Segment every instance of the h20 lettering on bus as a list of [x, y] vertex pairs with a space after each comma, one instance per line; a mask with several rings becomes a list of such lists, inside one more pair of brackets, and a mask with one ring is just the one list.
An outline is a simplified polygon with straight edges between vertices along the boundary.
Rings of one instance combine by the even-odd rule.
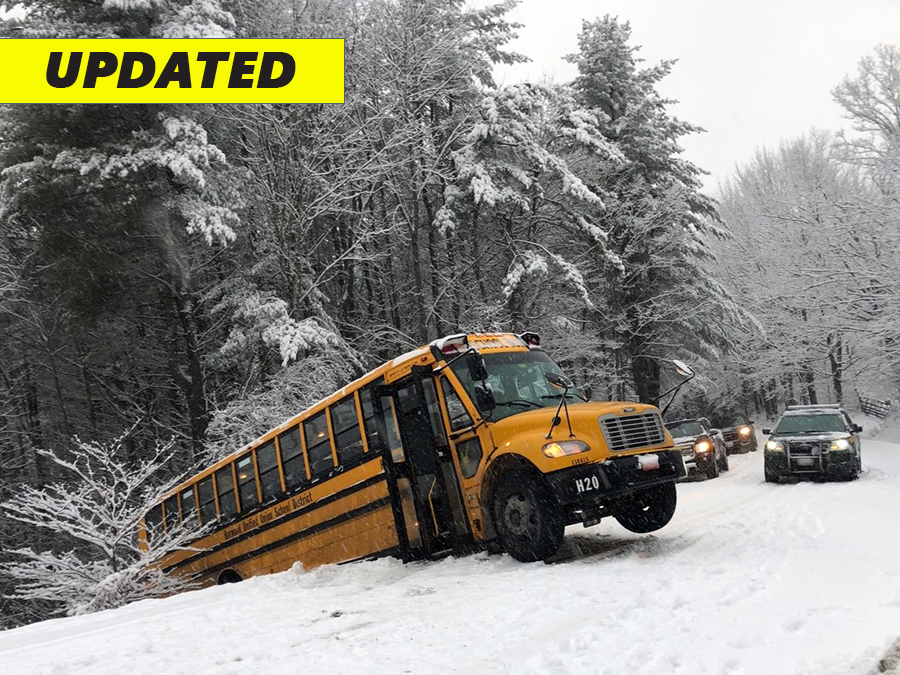
[[600, 486], [600, 479], [595, 475], [579, 479], [575, 479], [576, 494], [580, 494], [589, 491], [598, 490]]

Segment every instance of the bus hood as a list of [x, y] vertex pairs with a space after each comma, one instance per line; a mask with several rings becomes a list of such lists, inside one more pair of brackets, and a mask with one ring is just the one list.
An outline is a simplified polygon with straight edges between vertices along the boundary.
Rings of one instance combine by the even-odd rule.
[[[651, 411], [659, 413], [657, 407], [647, 404], [628, 402], [584, 402], [567, 404], [574, 437], [585, 440], [599, 438], [600, 434], [599, 418], [606, 415], [629, 416]], [[545, 438], [551, 428], [551, 423], [558, 409], [554, 406], [538, 409], [527, 410], [488, 424], [496, 442], [524, 433], [533, 432], [537, 427]], [[559, 409], [560, 423], [553, 428], [552, 439], [561, 440], [569, 437], [569, 433], [565, 409]]]

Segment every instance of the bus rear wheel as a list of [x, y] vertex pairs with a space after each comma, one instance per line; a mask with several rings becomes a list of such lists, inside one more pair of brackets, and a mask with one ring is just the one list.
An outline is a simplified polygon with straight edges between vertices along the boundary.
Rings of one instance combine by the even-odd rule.
[[562, 509], [541, 478], [533, 472], [510, 470], [500, 478], [492, 502], [492, 514], [498, 538], [505, 551], [520, 562], [533, 562], [551, 557], [560, 547], [563, 539], [565, 523]]
[[671, 519], [675, 511], [677, 500], [675, 482], [667, 482], [638, 490], [619, 501], [616, 508], [615, 518], [623, 527], [632, 532], [639, 533], [647, 533], [655, 531], [666, 525]]

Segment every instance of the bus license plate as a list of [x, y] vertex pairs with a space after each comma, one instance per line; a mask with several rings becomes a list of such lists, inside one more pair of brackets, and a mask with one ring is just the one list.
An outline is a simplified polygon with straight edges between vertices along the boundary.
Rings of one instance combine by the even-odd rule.
[[598, 476], [595, 474], [582, 478], [574, 479], [574, 485], [576, 494], [582, 494], [588, 492], [599, 490], [601, 482]]

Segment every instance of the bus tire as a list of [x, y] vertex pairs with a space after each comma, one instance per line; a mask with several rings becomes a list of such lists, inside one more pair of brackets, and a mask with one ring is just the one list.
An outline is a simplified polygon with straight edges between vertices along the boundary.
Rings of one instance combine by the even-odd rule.
[[540, 476], [534, 472], [518, 468], [506, 472], [499, 478], [492, 500], [492, 517], [499, 542], [510, 556], [522, 562], [533, 562], [546, 559], [556, 553], [562, 543], [565, 525], [563, 510]]
[[220, 585], [232, 583], [237, 583], [242, 581], [242, 577], [238, 573], [233, 570], [228, 569], [222, 572], [219, 576], [217, 580], [217, 585]]
[[671, 519], [674, 514], [677, 502], [677, 496], [674, 482], [667, 482], [638, 490], [618, 502], [615, 515], [616, 520], [627, 530], [637, 533], [647, 533], [655, 531], [666, 525]]

